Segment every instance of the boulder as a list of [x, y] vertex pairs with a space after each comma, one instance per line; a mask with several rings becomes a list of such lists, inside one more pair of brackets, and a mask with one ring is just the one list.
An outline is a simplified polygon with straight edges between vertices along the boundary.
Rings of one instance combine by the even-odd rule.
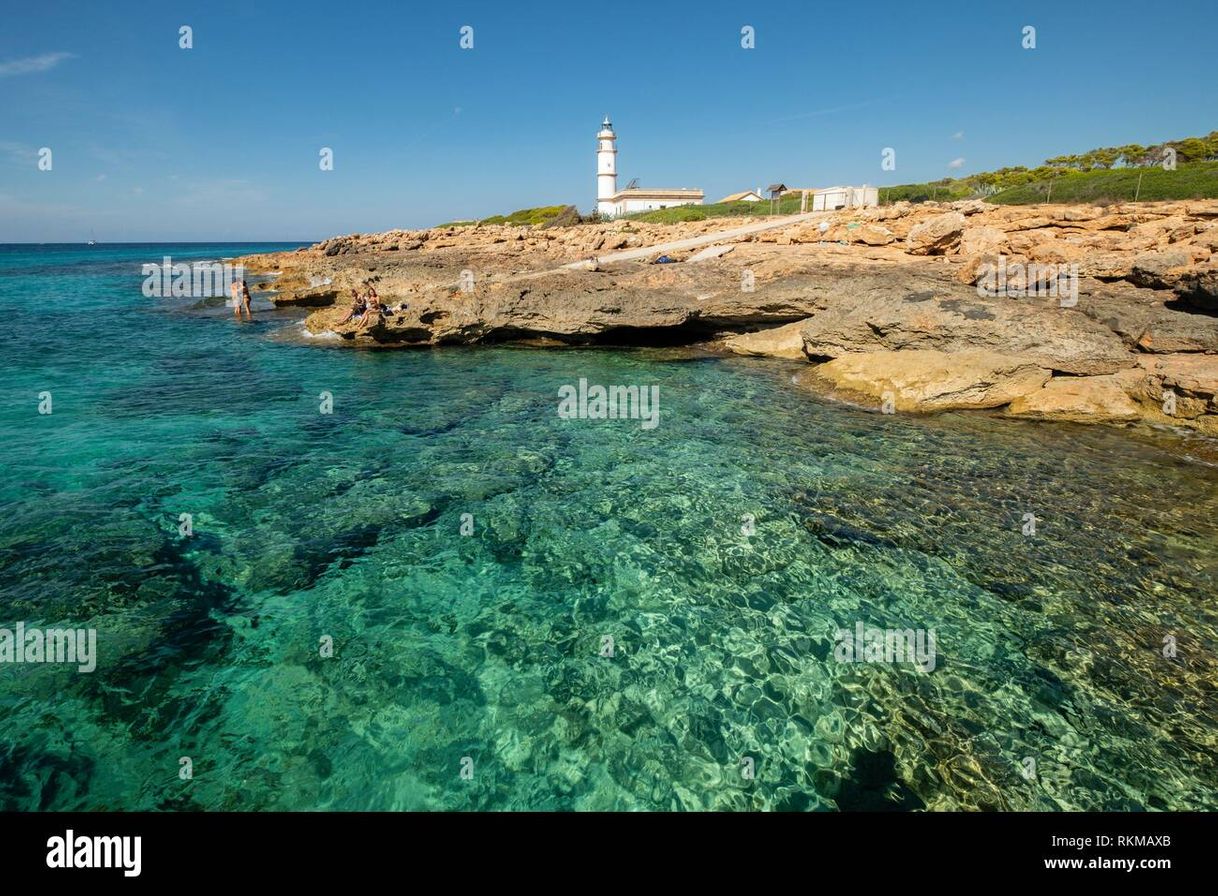
[[868, 223], [864, 224], [853, 231], [847, 238], [852, 242], [860, 243], [871, 246], [883, 246], [894, 242], [895, 236], [889, 229], [880, 225]]
[[952, 211], [929, 219], [913, 227], [908, 235], [906, 251], [915, 255], [941, 255], [956, 247], [959, 243], [965, 227], [965, 217], [960, 211]]
[[1190, 253], [1181, 249], [1173, 249], [1168, 251], [1150, 252], [1137, 255], [1132, 261], [1127, 279], [1135, 285], [1158, 289], [1170, 289], [1178, 285], [1180, 278], [1194, 262]]
[[302, 307], [315, 308], [331, 306], [337, 302], [340, 294], [338, 289], [330, 283], [316, 287], [282, 291], [270, 300], [278, 307]]
[[985, 212], [994, 207], [979, 199], [971, 199], [952, 202], [951, 207], [965, 215], [969, 216]]
[[801, 331], [805, 321], [799, 321], [757, 332], [738, 334], [725, 339], [723, 345], [736, 354], [751, 356], [764, 356], [800, 360], [806, 360], [803, 349], [803, 339]]
[[1079, 263], [1086, 258], [1088, 251], [1085, 247], [1061, 239], [1052, 238], [1043, 240], [1032, 245], [1026, 250], [1029, 257], [1035, 262], [1043, 264], [1064, 264]]
[[959, 246], [959, 255], [970, 256], [985, 254], [1002, 254], [1008, 247], [1008, 241], [1006, 232], [999, 228], [988, 225], [969, 225], [963, 232]]

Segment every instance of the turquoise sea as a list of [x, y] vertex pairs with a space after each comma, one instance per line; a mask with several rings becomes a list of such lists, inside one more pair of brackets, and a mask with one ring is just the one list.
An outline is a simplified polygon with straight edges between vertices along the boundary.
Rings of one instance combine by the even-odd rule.
[[[58, 664], [0, 664], [0, 809], [444, 809], [747, 810], [918, 809], [1109, 810], [1218, 809], [1218, 474], [1213, 443], [1183, 433], [1014, 422], [986, 414], [884, 415], [828, 403], [791, 384], [796, 365], [663, 349], [352, 351], [303, 335], [299, 315], [256, 301], [253, 323], [236, 323], [221, 302], [144, 297], [141, 263], [230, 257], [270, 246], [0, 246], [0, 467], [0, 625], [96, 628], [99, 661], [91, 674]], [[559, 419], [558, 389], [579, 382], [659, 386], [661, 422]], [[935, 631], [936, 667], [838, 661], [834, 633], [857, 626]], [[39, 414], [41, 393], [51, 392], [53, 413]]]

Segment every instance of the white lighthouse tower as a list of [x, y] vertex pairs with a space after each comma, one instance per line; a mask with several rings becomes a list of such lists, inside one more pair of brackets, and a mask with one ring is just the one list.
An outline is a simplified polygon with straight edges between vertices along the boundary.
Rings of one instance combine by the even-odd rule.
[[616, 149], [616, 136], [608, 116], [607, 115], [597, 136], [598, 141], [597, 158], [597, 209], [601, 214], [609, 216], [615, 214], [616, 208], [613, 198], [617, 194]]

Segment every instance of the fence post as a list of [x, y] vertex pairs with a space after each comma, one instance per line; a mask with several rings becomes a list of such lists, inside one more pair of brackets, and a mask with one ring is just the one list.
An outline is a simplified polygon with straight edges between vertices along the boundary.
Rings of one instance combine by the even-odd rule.
[[1142, 180], [1143, 172], [1140, 171], [1139, 174], [1136, 187], [1135, 192], [1134, 202], [1137, 202], [1140, 194], [1140, 185]]

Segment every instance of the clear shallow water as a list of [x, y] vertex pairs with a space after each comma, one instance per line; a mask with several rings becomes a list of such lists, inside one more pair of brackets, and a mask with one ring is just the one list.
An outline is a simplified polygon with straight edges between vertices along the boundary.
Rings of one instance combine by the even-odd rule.
[[[305, 343], [294, 315], [261, 309], [253, 324], [234, 324], [224, 308], [140, 295], [142, 261], [229, 256], [261, 247], [1, 247], [0, 556], [0, 626], [70, 624], [98, 629], [99, 667], [90, 675], [55, 666], [0, 665], [0, 807], [7, 809], [831, 809], [835, 808], [1218, 809], [1215, 585], [1218, 581], [1218, 476], [1180, 436], [1005, 421], [980, 415], [882, 416], [820, 402], [792, 385], [787, 365], [649, 351], [495, 349], [362, 353]], [[662, 423], [559, 420], [557, 388], [583, 377], [594, 383], [660, 385]], [[835, 662], [833, 632], [859, 622], [884, 628], [934, 628], [937, 668]], [[194, 537], [178, 537], [179, 514], [193, 514]], [[1025, 512], [1040, 519], [1035, 538], [1020, 534]], [[37, 415], [41, 391], [53, 392], [54, 414]], [[334, 414], [318, 413], [320, 391], [333, 393]], [[179, 779], [179, 758], [192, 758], [194, 779]], [[1162, 657], [1164, 636], [1177, 637], [1177, 657]], [[334, 657], [319, 656], [321, 637], [334, 638]], [[473, 514], [474, 535], [461, 536], [462, 514]], [[742, 757], [752, 757], [756, 779], [741, 776]], [[754, 535], [741, 533], [743, 514], [755, 516]]]

